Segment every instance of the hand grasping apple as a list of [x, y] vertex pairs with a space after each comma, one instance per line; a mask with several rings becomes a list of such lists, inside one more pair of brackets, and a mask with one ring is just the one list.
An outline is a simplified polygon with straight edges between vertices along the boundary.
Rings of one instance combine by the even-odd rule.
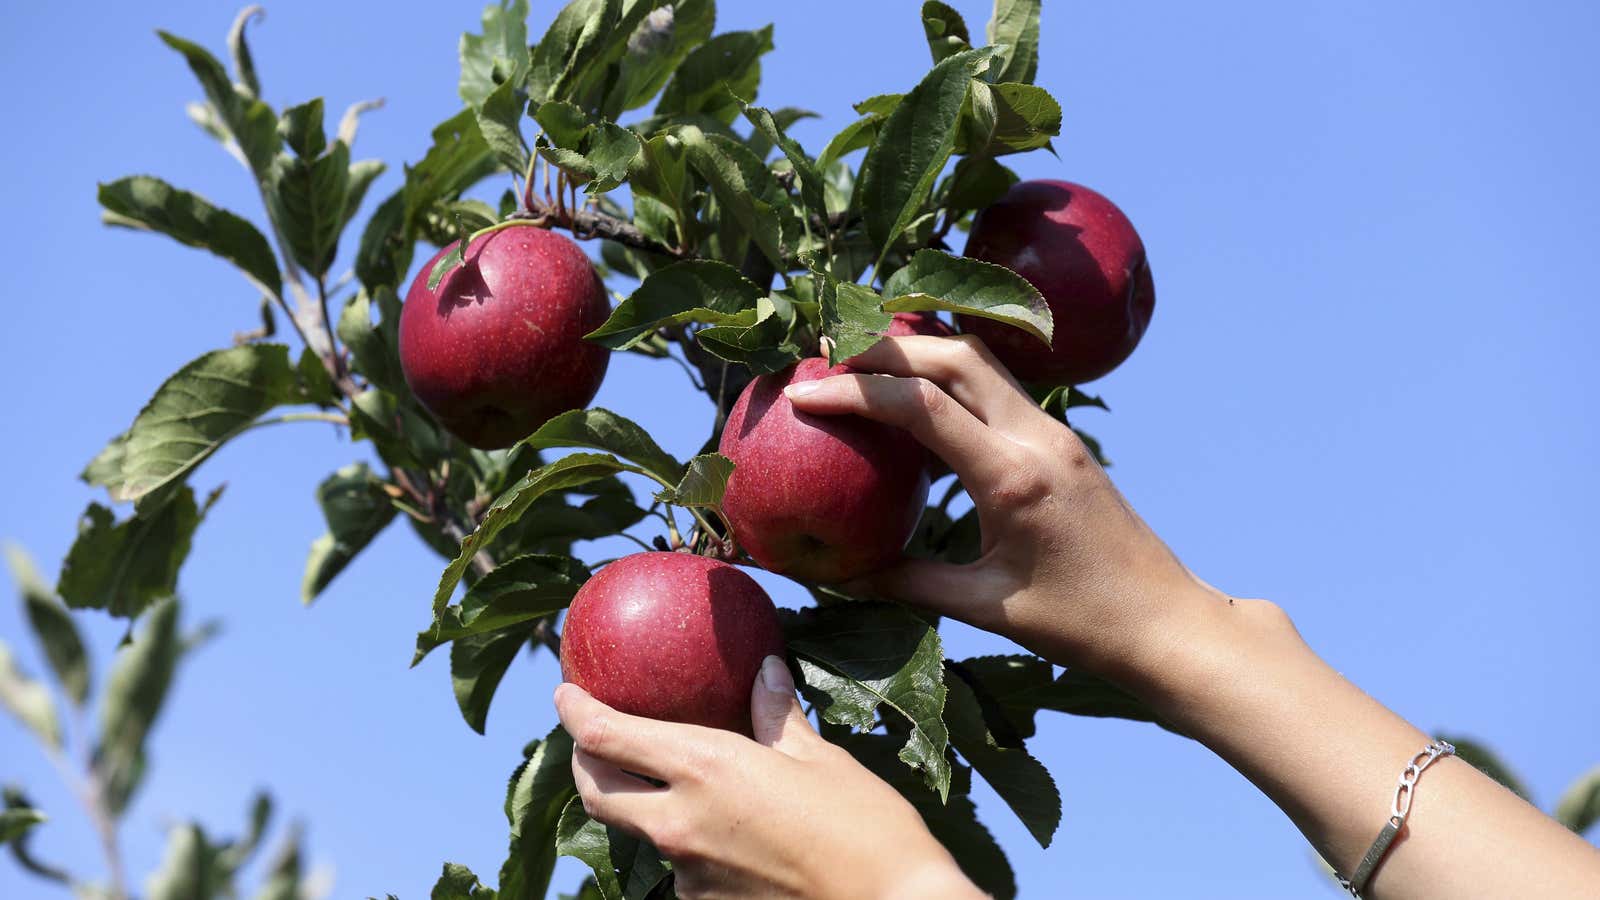
[[866, 374], [842, 375], [791, 385], [785, 391], [797, 410], [820, 415], [852, 414], [905, 428], [950, 466], [976, 504], [982, 537], [982, 556], [968, 565], [909, 559], [864, 579], [875, 592], [1003, 635], [1056, 662], [1084, 667], [1114, 679], [1162, 649], [1176, 635], [1159, 625], [1172, 610], [1171, 598], [1202, 586], [1129, 506], [1074, 433], [1034, 404], [978, 338], [888, 337], [849, 363]]

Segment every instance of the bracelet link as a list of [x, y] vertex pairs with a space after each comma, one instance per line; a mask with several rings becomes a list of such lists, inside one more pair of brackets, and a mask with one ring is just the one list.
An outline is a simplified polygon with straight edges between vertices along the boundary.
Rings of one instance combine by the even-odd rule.
[[1424, 771], [1438, 759], [1455, 754], [1456, 748], [1447, 741], [1435, 740], [1409, 760], [1398, 779], [1390, 817], [1376, 839], [1361, 860], [1351, 878], [1337, 877], [1340, 885], [1354, 897], [1358, 897], [1376, 870], [1382, 859], [1408, 818], [1417, 783]]

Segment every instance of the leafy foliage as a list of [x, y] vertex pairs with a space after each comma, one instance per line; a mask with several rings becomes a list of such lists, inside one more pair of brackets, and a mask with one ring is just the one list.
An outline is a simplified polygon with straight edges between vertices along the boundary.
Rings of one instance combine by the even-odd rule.
[[[66, 606], [146, 619], [103, 689], [98, 760], [119, 810], [136, 788], [146, 760], [145, 741], [187, 643], [177, 630], [177, 576], [206, 509], [189, 485], [195, 470], [225, 444], [270, 421], [329, 421], [372, 446], [365, 459], [332, 472], [314, 492], [327, 530], [312, 543], [300, 594], [311, 601], [398, 517], [446, 560], [413, 661], [449, 643], [451, 687], [468, 726], [483, 732], [497, 686], [525, 647], [558, 646], [556, 619], [590, 574], [578, 542], [620, 535], [649, 544], [658, 517], [684, 550], [731, 553], [715, 520], [733, 462], [711, 451], [731, 401], [750, 378], [820, 353], [838, 362], [873, 346], [901, 310], [987, 316], [1049, 342], [1054, 324], [1040, 293], [1014, 272], [950, 254], [944, 237], [1017, 180], [996, 158], [1049, 147], [1061, 130], [1061, 106], [1038, 85], [1039, 0], [997, 0], [983, 46], [951, 6], [930, 0], [919, 11], [932, 65], [921, 77], [869, 97], [814, 158], [789, 132], [810, 111], [757, 102], [773, 27], [717, 34], [714, 0], [571, 0], [538, 32], [526, 0], [496, 0], [458, 44], [460, 109], [450, 112], [350, 242], [346, 231], [385, 164], [350, 158], [361, 103], [330, 131], [321, 98], [276, 110], [267, 105], [244, 31], [254, 12], [241, 13], [228, 39], [233, 73], [197, 43], [161, 33], [194, 72], [204, 96], [190, 116], [241, 161], [265, 202], [262, 226], [148, 175], [101, 185], [106, 221], [164, 234], [235, 264], [305, 341], [300, 356], [255, 334], [182, 367], [83, 473], [132, 514], [91, 503], [58, 581]], [[458, 248], [429, 274], [440, 278], [475, 234], [515, 221], [601, 239], [602, 275], [637, 280], [590, 342], [680, 364], [717, 410], [709, 441], [685, 463], [624, 415], [600, 408], [562, 413], [506, 451], [473, 451], [444, 431], [411, 395], [398, 359], [400, 297], [420, 243]], [[1016, 893], [1009, 867], [968, 797], [973, 770], [993, 787], [1041, 844], [1049, 844], [1063, 814], [1059, 789], [1026, 747], [1038, 710], [1149, 719], [1149, 711], [1112, 685], [1023, 656], [945, 661], [936, 623], [891, 605], [842, 603], [785, 615], [790, 653], [827, 732], [907, 795], [975, 880], [998, 897]], [[462, 865], [445, 865], [433, 897], [544, 897], [558, 853], [582, 859], [594, 871], [579, 897], [671, 896], [671, 871], [650, 845], [588, 819], [573, 798], [570, 739], [559, 728], [529, 745], [507, 788], [510, 848], [495, 890]], [[177, 826], [149, 895], [228, 892], [241, 860], [257, 846], [270, 807], [258, 807], [241, 842], [214, 842], [196, 825]], [[18, 575], [52, 670], [76, 704], [88, 697], [87, 659], [66, 612], [36, 577]], [[977, 519], [932, 508], [914, 552], [964, 562], [980, 548]], [[6, 666], [4, 697], [46, 736], [55, 715], [48, 692]], [[293, 896], [302, 878], [297, 836], [271, 866], [266, 896]], [[1054, 414], [1099, 401], [1065, 387], [1040, 399]], [[696, 521], [685, 539], [671, 517], [675, 505]], [[631, 485], [640, 477], [654, 483], [648, 510]], [[335, 270], [344, 243], [358, 286]]]

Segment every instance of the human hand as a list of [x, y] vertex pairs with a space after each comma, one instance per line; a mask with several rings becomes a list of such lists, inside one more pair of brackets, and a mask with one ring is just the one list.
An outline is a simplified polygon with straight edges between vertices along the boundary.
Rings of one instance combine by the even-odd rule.
[[981, 558], [967, 566], [915, 559], [870, 577], [865, 586], [873, 592], [999, 633], [1059, 664], [1079, 666], [1117, 680], [1131, 680], [1153, 666], [1183, 638], [1183, 615], [1222, 597], [1190, 573], [1130, 507], [1075, 434], [1038, 407], [976, 337], [887, 337], [849, 364], [873, 374], [841, 375], [790, 385], [785, 392], [799, 411], [818, 415], [855, 414], [908, 429], [956, 473], [976, 506], [982, 535]]
[[[595, 819], [649, 839], [673, 865], [677, 895], [687, 898], [760, 897], [809, 898], [982, 898], [946, 851], [929, 833], [914, 808], [901, 795], [812, 728], [796, 699], [792, 678], [782, 661], [768, 656], [752, 690], [753, 739], [718, 729], [659, 721], [618, 713], [573, 684], [559, 685], [554, 698], [562, 724], [575, 741], [572, 770], [586, 812]], [[643, 774], [666, 784], [658, 788], [629, 773]]]

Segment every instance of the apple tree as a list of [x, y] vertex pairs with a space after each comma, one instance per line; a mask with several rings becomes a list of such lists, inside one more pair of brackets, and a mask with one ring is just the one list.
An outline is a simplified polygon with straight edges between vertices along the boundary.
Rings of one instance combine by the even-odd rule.
[[[98, 187], [107, 224], [161, 234], [231, 262], [261, 297], [259, 326], [181, 366], [82, 472], [110, 498], [85, 509], [57, 586], [68, 607], [134, 620], [164, 616], [193, 536], [218, 496], [193, 486], [206, 460], [224, 444], [274, 422], [332, 423], [357, 444], [312, 491], [327, 520], [305, 563], [303, 598], [310, 602], [387, 527], [409, 527], [445, 562], [438, 583], [417, 587], [415, 660], [443, 648], [464, 724], [481, 733], [498, 685], [512, 662], [558, 663], [563, 612], [606, 561], [576, 557], [575, 545], [616, 535], [658, 552], [698, 555], [789, 574], [816, 602], [780, 613], [788, 660], [823, 732], [906, 795], [976, 883], [999, 898], [1016, 894], [1011, 868], [968, 796], [974, 777], [987, 781], [1041, 845], [1049, 845], [1062, 815], [1057, 783], [1027, 748], [1039, 711], [1149, 719], [1148, 713], [1114, 686], [1026, 654], [947, 660], [936, 621], [840, 586], [886, 554], [834, 555], [849, 529], [783, 533], [786, 509], [807, 500], [773, 491], [765, 508], [734, 496], [774, 485], [789, 464], [785, 441], [725, 440], [729, 416], [762, 417], [751, 393], [855, 357], [889, 333], [951, 333], [941, 314], [986, 337], [1016, 371], [1030, 354], [1077, 353], [1096, 327], [1120, 335], [1087, 372], [1048, 365], [1017, 372], [1054, 415], [1102, 402], [1072, 386], [1121, 362], [1148, 322], [1154, 289], [1132, 226], [1102, 239], [1088, 234], [1080, 260], [1049, 245], [1051, 228], [1091, 229], [1067, 219], [1099, 195], [1074, 185], [1029, 188], [1004, 164], [1008, 155], [1052, 149], [1062, 109], [1035, 79], [1040, 51], [1040, 0], [998, 0], [983, 33], [936, 0], [905, 22], [927, 35], [927, 65], [855, 105], [856, 115], [822, 147], [803, 148], [788, 131], [808, 113], [760, 79], [773, 28], [717, 33], [715, 0], [572, 0], [540, 32], [524, 0], [503, 0], [484, 9], [480, 31], [460, 36], [459, 98], [394, 191], [354, 222], [385, 163], [355, 155], [364, 103], [333, 117], [320, 98], [274, 109], [249, 52], [249, 8], [226, 37], [228, 65], [199, 42], [160, 32], [199, 82], [190, 118], [242, 166], [264, 203], [255, 222], [155, 176], [127, 176]], [[571, 740], [559, 729], [530, 737], [521, 760], [507, 760], [508, 856], [495, 877], [447, 863], [434, 897], [544, 897], [557, 855], [573, 855], [594, 869], [582, 897], [670, 897], [671, 869], [648, 844], [585, 817], [570, 776]], [[953, 478], [924, 500], [937, 464], [893, 434], [874, 433], [896, 449], [870, 461], [838, 459], [861, 477], [814, 484], [813, 496], [894, 487], [888, 495], [849, 496], [848, 508], [912, 503], [888, 550], [963, 563], [981, 553], [981, 533]], [[612, 353], [643, 354], [703, 392], [716, 416], [699, 455], [677, 459], [622, 411], [588, 407]], [[1018, 260], [1019, 241], [1047, 242], [1031, 256], [1091, 273], [1030, 270]], [[966, 257], [950, 251], [951, 231], [988, 228]], [[1097, 291], [1107, 298], [1092, 315], [1070, 304]], [[334, 268], [342, 248], [353, 271]]]

